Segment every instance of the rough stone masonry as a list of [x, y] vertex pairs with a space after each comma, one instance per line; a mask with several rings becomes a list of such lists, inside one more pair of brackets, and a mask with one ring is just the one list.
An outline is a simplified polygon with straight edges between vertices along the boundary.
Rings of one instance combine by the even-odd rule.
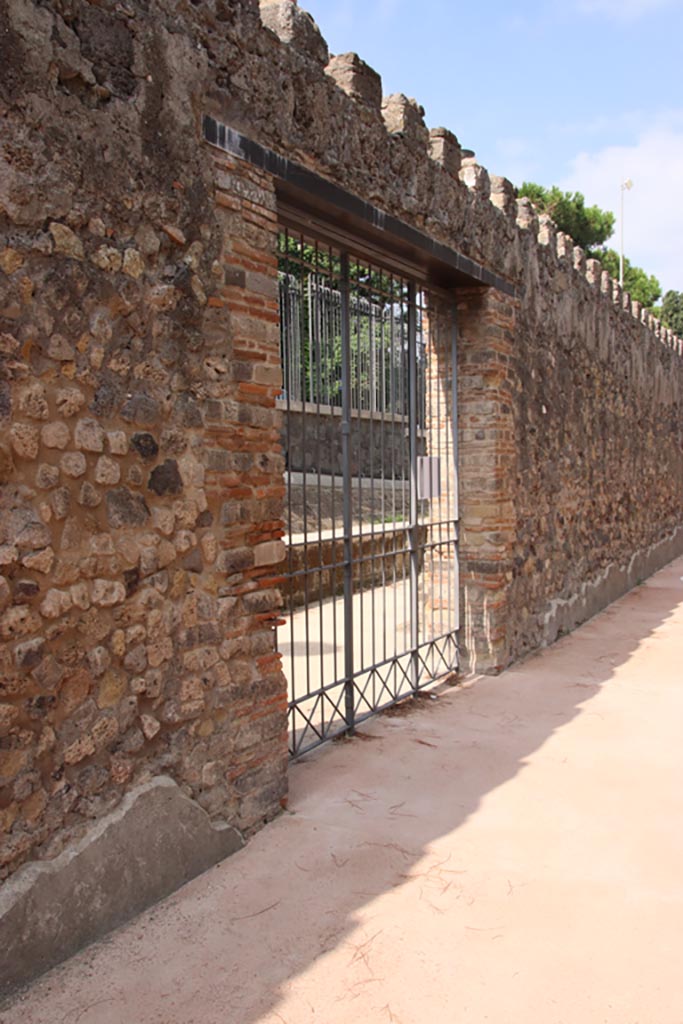
[[[210, 820], [248, 833], [277, 813], [286, 795], [286, 686], [274, 644], [282, 560], [283, 461], [276, 401], [281, 387], [276, 241], [278, 221], [278, 176], [209, 144], [201, 136], [207, 114], [510, 282], [512, 295], [474, 281], [455, 290], [459, 314], [462, 645], [465, 668], [494, 672], [529, 650], [552, 640], [683, 549], [682, 344], [645, 313], [506, 182], [464, 155], [454, 134], [425, 126], [422, 108], [402, 95], [383, 97], [380, 78], [355, 53], [332, 57], [313, 20], [291, 0], [6, 0], [0, 7], [0, 871], [3, 878], [29, 863], [58, 859], [121, 805], [168, 779]], [[55, 932], [39, 960], [18, 971], [4, 964], [4, 985], [24, 980], [65, 953]], [[26, 899], [26, 866], [5, 887]], [[79, 941], [98, 935], [113, 921], [105, 915]]]

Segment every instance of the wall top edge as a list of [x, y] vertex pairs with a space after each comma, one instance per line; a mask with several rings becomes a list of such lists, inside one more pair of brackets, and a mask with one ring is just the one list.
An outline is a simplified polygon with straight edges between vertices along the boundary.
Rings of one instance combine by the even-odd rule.
[[431, 259], [452, 269], [465, 284], [490, 286], [513, 298], [519, 297], [520, 291], [515, 285], [449, 246], [434, 240], [420, 231], [308, 169], [274, 152], [205, 113], [202, 122], [202, 134], [205, 141], [211, 145], [247, 162], [306, 194], [316, 196], [341, 212], [355, 216], [376, 231], [382, 232], [414, 247]]

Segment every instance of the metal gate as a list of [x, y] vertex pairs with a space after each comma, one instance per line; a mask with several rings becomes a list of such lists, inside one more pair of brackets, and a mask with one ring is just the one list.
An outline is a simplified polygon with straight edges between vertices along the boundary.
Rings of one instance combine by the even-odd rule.
[[277, 640], [289, 686], [290, 751], [293, 756], [352, 728], [363, 719], [457, 669], [458, 588], [457, 567], [457, 454], [455, 360], [456, 336], [452, 297], [425, 286], [416, 278], [375, 263], [344, 246], [330, 245], [287, 227], [279, 235], [280, 314], [284, 386], [281, 398], [287, 488], [285, 610]]

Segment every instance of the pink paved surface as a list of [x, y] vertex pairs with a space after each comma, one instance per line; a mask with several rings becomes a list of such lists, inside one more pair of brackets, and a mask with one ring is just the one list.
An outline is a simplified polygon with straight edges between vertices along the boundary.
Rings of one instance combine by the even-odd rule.
[[283, 1024], [369, 1022], [373, 1024], [482, 1024], [680, 1024], [683, 1020], [683, 588], [681, 559], [554, 647], [503, 674], [424, 702], [412, 713], [374, 720], [354, 741], [334, 744], [291, 770], [291, 811], [261, 832], [244, 850], [37, 983], [0, 1016], [1, 1024]]

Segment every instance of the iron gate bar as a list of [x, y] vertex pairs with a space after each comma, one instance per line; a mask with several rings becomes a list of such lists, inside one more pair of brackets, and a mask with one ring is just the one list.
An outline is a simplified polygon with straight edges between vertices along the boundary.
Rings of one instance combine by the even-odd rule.
[[416, 306], [417, 296], [415, 283], [411, 281], [408, 286], [409, 313], [408, 318], [408, 353], [409, 387], [408, 403], [409, 413], [409, 461], [410, 483], [410, 527], [409, 531], [411, 599], [410, 622], [411, 635], [413, 691], [417, 692], [418, 679], [416, 653], [419, 640], [419, 597], [418, 590], [419, 580], [417, 472], [417, 412], [418, 408], [417, 379], [417, 313]]
[[350, 432], [351, 428], [351, 356], [349, 310], [349, 255], [344, 252], [341, 256], [341, 356], [342, 378], [342, 418], [341, 429], [342, 451], [344, 548], [344, 615], [345, 637], [345, 665], [344, 670], [345, 716], [346, 726], [349, 732], [353, 732], [355, 716], [353, 678], [354, 669], [353, 644], [353, 594], [352, 563], [353, 557]]

